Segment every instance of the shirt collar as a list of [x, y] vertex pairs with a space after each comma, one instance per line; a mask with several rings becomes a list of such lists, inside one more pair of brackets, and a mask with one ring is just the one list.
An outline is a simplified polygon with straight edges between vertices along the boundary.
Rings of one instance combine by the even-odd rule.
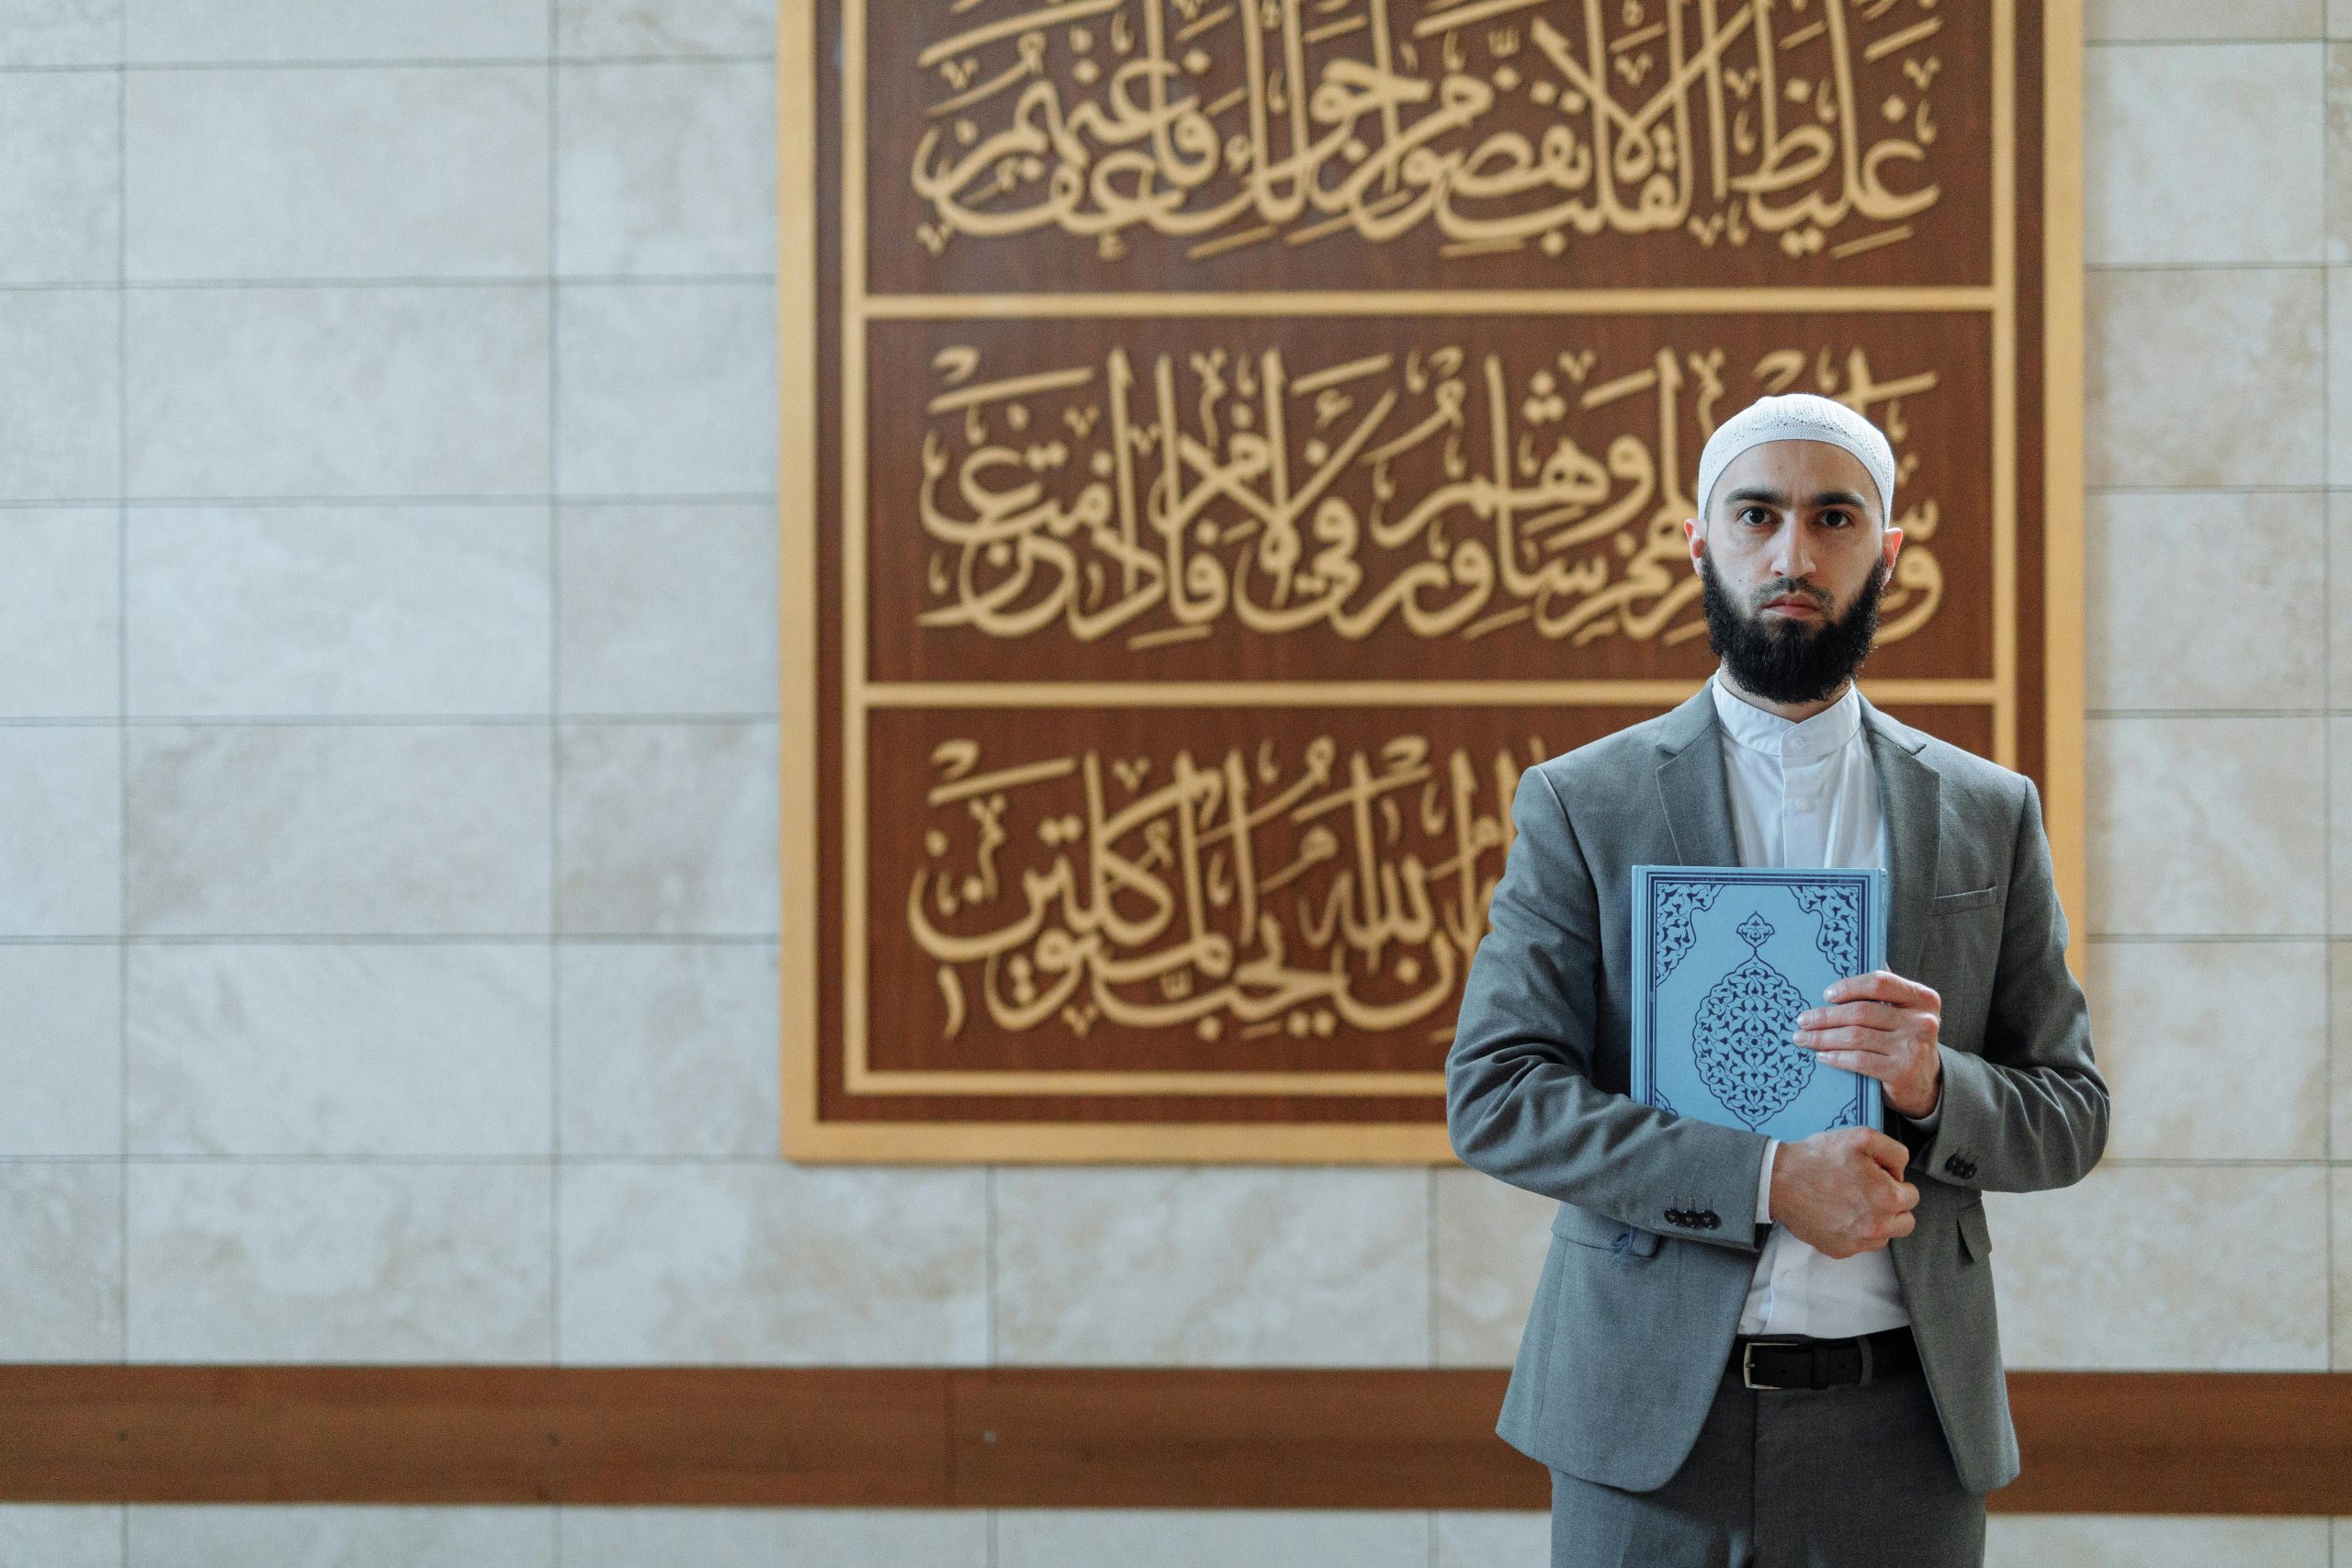
[[1858, 685], [1849, 682], [1846, 692], [1835, 704], [1802, 721], [1791, 721], [1751, 704], [1728, 691], [1720, 680], [1711, 675], [1709, 683], [1720, 724], [1727, 736], [1736, 743], [1789, 761], [1807, 761], [1827, 755], [1851, 741], [1860, 729], [1860, 707]]

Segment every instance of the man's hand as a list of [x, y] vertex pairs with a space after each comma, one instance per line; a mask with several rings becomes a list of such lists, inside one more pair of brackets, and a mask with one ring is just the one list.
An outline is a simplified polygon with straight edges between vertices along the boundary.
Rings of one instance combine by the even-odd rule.
[[1774, 1154], [1768, 1203], [1770, 1218], [1826, 1256], [1838, 1259], [1883, 1247], [1893, 1237], [1910, 1234], [1917, 1224], [1911, 1211], [1918, 1201], [1917, 1186], [1899, 1179], [1910, 1152], [1897, 1140], [1872, 1128], [1834, 1128], [1796, 1142], [1783, 1142]]
[[1835, 981], [1825, 993], [1826, 1005], [1798, 1014], [1793, 1043], [1815, 1051], [1821, 1061], [1880, 1079], [1884, 1100], [1894, 1110], [1914, 1119], [1934, 1113], [1940, 1098], [1939, 995], [1930, 988], [1883, 969]]

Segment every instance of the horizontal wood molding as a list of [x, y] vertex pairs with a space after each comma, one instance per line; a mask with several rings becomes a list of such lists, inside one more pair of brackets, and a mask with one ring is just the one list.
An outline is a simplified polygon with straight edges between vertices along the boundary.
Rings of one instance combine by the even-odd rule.
[[[1492, 1433], [1507, 1374], [1498, 1371], [1355, 1370], [369, 1367], [70, 1364], [0, 1366], [0, 1501], [130, 1502], [1543, 1509], [1549, 1500], [1546, 1473]], [[2025, 1471], [1988, 1500], [1996, 1511], [2352, 1515], [2352, 1373], [2016, 1372], [2008, 1380]]]

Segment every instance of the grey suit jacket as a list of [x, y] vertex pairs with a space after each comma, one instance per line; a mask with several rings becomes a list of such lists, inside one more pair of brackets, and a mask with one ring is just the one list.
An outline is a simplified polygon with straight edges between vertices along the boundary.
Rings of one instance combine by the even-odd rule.
[[[1507, 1442], [1553, 1468], [1633, 1491], [1668, 1481], [1691, 1448], [1723, 1372], [1766, 1230], [1753, 1222], [1766, 1136], [1667, 1112], [1629, 1099], [1630, 869], [1634, 863], [1737, 864], [1720, 726], [1704, 686], [1673, 711], [1545, 761], [1521, 777], [1511, 809], [1514, 835], [1469, 975], [1445, 1074], [1452, 1146], [1469, 1167], [1563, 1201], [1497, 1427]], [[2030, 779], [1888, 718], [1864, 697], [1860, 707], [1890, 832], [1889, 967], [1940, 995], [1941, 1118], [1928, 1131], [1891, 1112], [1888, 1128], [1912, 1149], [1905, 1176], [1920, 1189], [1913, 1232], [1888, 1244], [1931, 1392], [1962, 1483], [1979, 1495], [2011, 1482], [2020, 1468], [1999, 1349], [1983, 1191], [2056, 1189], [2084, 1178], [2104, 1150], [2109, 1091], [2094, 1064], [2085, 998], [2064, 960], [2067, 924], [2055, 892], [2038, 793]]]

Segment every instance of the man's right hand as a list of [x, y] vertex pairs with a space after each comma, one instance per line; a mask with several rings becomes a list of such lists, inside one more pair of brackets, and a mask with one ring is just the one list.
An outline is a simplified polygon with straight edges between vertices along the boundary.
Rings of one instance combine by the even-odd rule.
[[1917, 1223], [1911, 1212], [1919, 1199], [1917, 1186], [1901, 1179], [1910, 1150], [1894, 1137], [1871, 1128], [1836, 1128], [1793, 1142], [1783, 1142], [1774, 1155], [1768, 1205], [1770, 1219], [1829, 1258], [1841, 1258], [1884, 1247], [1892, 1237], [1911, 1234]]

